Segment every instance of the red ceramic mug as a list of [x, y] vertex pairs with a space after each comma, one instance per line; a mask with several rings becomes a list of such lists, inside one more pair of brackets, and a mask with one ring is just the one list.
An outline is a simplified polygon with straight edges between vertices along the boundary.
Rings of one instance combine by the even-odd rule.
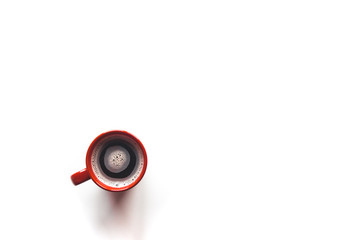
[[131, 134], [125, 131], [116, 130], [103, 133], [96, 138], [90, 145], [86, 155], [86, 168], [72, 175], [71, 179], [75, 186], [91, 179], [97, 184], [97, 185], [106, 190], [115, 192], [128, 190], [140, 182], [145, 173], [147, 165], [147, 155], [144, 147], [140, 140]]

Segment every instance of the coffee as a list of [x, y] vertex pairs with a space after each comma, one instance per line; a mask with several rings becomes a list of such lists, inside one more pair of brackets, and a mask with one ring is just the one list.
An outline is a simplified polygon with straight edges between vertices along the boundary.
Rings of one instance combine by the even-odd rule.
[[[120, 145], [113, 145], [103, 150], [103, 151], [100, 158], [100, 163], [103, 170], [104, 171], [109, 171], [111, 175], [112, 174], [119, 174], [124, 173], [124, 169], [129, 169], [130, 157], [131, 159], [130, 153], [127, 149]], [[131, 162], [135, 162], [134, 160]], [[130, 168], [133, 169], [133, 167]], [[121, 178], [121, 176], [118, 177]]]
[[139, 143], [129, 136], [122, 134], [113, 134], [103, 138], [95, 145], [91, 154], [91, 167], [97, 179], [102, 183], [108, 186], [116, 188], [125, 187], [130, 185], [138, 178], [142, 171], [144, 166], [144, 154]]

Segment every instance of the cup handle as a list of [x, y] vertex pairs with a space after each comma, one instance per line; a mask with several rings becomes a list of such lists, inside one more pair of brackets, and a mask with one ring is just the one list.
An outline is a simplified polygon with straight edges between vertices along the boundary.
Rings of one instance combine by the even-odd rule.
[[71, 174], [71, 179], [74, 185], [77, 185], [82, 183], [90, 179], [90, 177], [89, 173], [86, 168], [82, 170], [73, 174], [72, 176]]

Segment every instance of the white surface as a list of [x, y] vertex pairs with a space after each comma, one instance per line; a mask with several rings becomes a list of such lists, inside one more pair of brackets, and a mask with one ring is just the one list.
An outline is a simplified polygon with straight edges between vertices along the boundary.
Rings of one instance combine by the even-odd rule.
[[[0, 239], [277, 239], [359, 239], [360, 210], [359, 177], [360, 160], [359, 71], [360, 62], [359, 5], [357, 1], [200, 1], [15, 1], [0, 2], [0, 76], [1, 216]], [[102, 190], [90, 181], [74, 188], [70, 181], [70, 174], [85, 167], [85, 153], [90, 142], [100, 133], [111, 129], [124, 129], [139, 137], [148, 151], [149, 165], [143, 181], [126, 195], [113, 195]]]

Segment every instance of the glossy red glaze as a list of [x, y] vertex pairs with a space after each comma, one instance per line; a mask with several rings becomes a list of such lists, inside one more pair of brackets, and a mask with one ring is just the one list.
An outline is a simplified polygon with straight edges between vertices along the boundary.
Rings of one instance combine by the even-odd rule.
[[86, 168], [78, 172], [73, 174], [71, 177], [71, 179], [74, 185], [77, 185], [82, 183], [90, 179], [90, 177], [89, 173]]
[[[125, 131], [116, 130], [107, 132], [101, 134], [93, 140], [88, 149], [86, 156], [86, 168], [72, 175], [71, 178], [74, 184], [77, 185], [81, 183], [90, 179], [91, 178], [97, 185], [106, 190], [118, 192], [127, 190], [133, 187], [140, 182], [146, 171], [147, 165], [147, 155], [144, 147], [140, 140], [133, 135]], [[120, 134], [125, 135], [131, 138], [136, 141], [139, 145], [143, 153], [144, 157], [144, 164], [141, 172], [135, 181], [131, 184], [124, 187], [117, 188], [109, 186], [99, 181], [94, 172], [91, 166], [91, 155], [97, 143], [103, 139], [103, 138], [114, 134]]]

